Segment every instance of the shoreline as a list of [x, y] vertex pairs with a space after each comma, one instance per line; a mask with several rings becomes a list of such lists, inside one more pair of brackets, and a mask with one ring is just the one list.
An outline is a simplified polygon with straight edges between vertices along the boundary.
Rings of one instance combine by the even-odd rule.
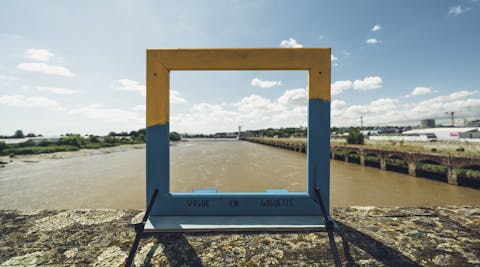
[[102, 154], [106, 154], [116, 152], [120, 152], [129, 150], [134, 149], [143, 149], [147, 146], [144, 144], [125, 144], [111, 147], [107, 147], [92, 149], [80, 149], [76, 151], [65, 151], [50, 153], [37, 154], [19, 155], [15, 155], [14, 157], [6, 156], [0, 156], [0, 162], [5, 162], [4, 166], [17, 161], [32, 163], [47, 159], [61, 159], [79, 157], [95, 155]]

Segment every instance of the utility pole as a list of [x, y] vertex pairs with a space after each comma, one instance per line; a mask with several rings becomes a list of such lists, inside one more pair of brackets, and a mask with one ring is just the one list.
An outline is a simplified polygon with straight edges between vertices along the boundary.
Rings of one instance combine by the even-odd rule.
[[361, 124], [361, 130], [363, 130], [363, 117], [361, 114], [360, 118]]
[[452, 127], [455, 127], [454, 120], [454, 112], [453, 111], [451, 112], [445, 112], [445, 114], [450, 114], [451, 115]]

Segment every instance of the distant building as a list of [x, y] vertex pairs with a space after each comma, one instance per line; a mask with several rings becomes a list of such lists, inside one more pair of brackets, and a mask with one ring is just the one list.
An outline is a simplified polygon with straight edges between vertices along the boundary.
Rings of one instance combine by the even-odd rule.
[[375, 135], [376, 135], [380, 134], [380, 130], [376, 129], [374, 130], [362, 130], [361, 133], [366, 136]]
[[467, 127], [480, 127], [480, 120], [476, 120], [472, 121], [467, 121], [466, 124]]
[[423, 119], [425, 120], [421, 120], [420, 125], [421, 123], [421, 128], [435, 128], [435, 120], [433, 119]]
[[383, 127], [379, 129], [379, 134], [396, 134], [401, 132], [401, 129], [392, 127]]
[[467, 139], [480, 138], [480, 133], [479, 128], [475, 127], [447, 127], [443, 128], [434, 128], [416, 129], [403, 132], [402, 134], [408, 136], [420, 136], [424, 135], [435, 136], [437, 140], [448, 141], [453, 141], [463, 139]]
[[472, 127], [468, 128], [464, 127], [445, 127], [443, 128], [432, 128], [416, 129], [404, 131], [401, 135], [386, 135], [370, 136], [370, 140], [381, 141], [447, 141], [472, 142], [480, 142], [480, 128], [476, 127]]

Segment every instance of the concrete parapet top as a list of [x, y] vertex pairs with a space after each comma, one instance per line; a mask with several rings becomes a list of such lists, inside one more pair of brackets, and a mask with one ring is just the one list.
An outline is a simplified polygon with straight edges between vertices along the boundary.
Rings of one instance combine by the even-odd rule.
[[[401, 266], [408, 265], [480, 266], [480, 207], [462, 206], [463, 207], [443, 206], [441, 207], [385, 208], [371, 207], [354, 207], [333, 209], [332, 214], [339, 227], [335, 237], [344, 264]], [[0, 266], [23, 265], [33, 263], [40, 265], [82, 265], [93, 264], [103, 266], [118, 266], [125, 260], [135, 235], [133, 224], [140, 220], [143, 212], [136, 210], [68, 210], [64, 211], [42, 210], [10, 210], [0, 212], [0, 231], [1, 235], [0, 256]], [[261, 265], [292, 266], [317, 264], [322, 265], [333, 265], [326, 232], [319, 233], [242, 233], [202, 234], [162, 234], [146, 236], [141, 242], [135, 261], [135, 265], [186, 266], [216, 266]]]

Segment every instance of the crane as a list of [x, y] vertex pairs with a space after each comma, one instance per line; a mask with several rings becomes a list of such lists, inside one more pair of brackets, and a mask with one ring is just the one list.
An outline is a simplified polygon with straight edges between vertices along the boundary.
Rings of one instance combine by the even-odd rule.
[[456, 112], [451, 111], [453, 112], [445, 112], [445, 114], [450, 114], [451, 115], [452, 127], [455, 127], [454, 120], [454, 113]]

